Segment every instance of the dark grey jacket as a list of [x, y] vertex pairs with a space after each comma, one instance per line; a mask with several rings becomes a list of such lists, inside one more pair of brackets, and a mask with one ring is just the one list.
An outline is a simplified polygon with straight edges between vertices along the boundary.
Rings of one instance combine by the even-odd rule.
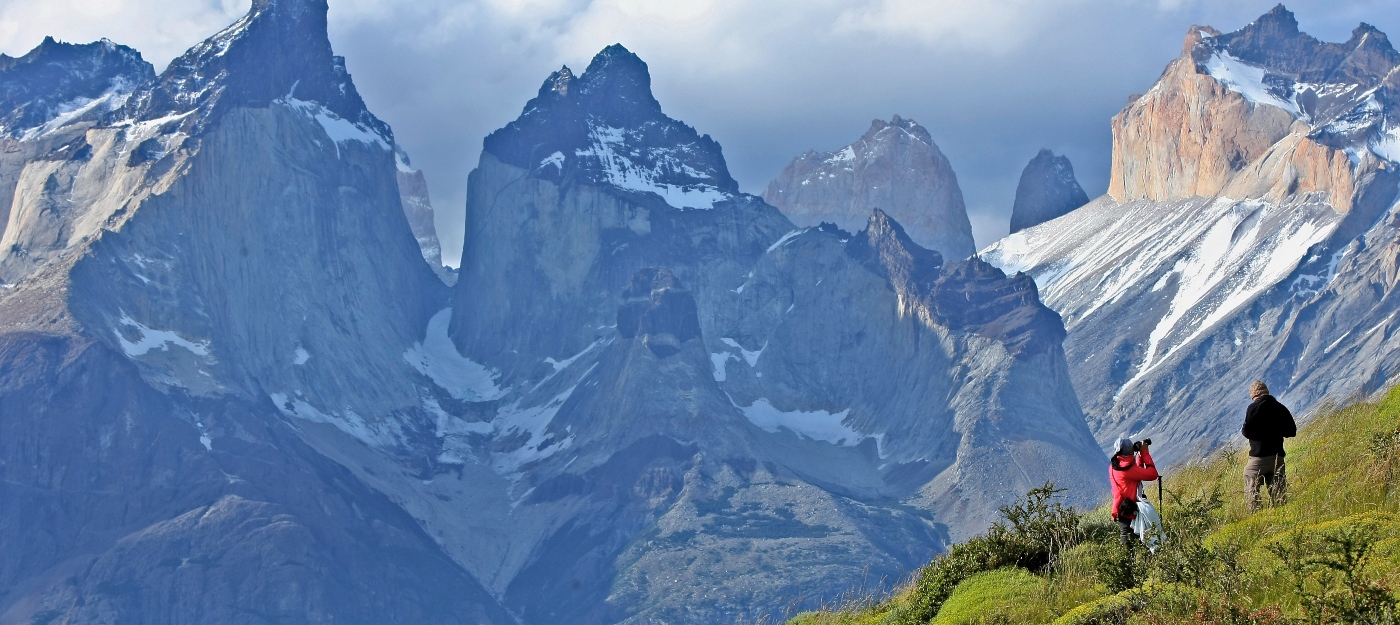
[[1241, 433], [1250, 441], [1250, 457], [1258, 457], [1284, 455], [1283, 438], [1296, 436], [1296, 425], [1291, 412], [1271, 395], [1264, 395], [1248, 406]]

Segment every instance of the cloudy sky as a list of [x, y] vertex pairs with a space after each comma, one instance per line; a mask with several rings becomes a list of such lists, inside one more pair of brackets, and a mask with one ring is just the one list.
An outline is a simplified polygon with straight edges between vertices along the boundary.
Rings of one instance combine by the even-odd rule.
[[[1004, 236], [1019, 171], [1041, 146], [1069, 155], [1091, 198], [1106, 189], [1110, 146], [1109, 120], [1131, 94], [1146, 90], [1180, 49], [1183, 36], [1192, 23], [1233, 31], [1273, 7], [1271, 0], [329, 0], [331, 38], [372, 110], [392, 125], [400, 142], [429, 179], [446, 260], [455, 265], [461, 243], [466, 177], [479, 156], [483, 136], [513, 119], [549, 73], [564, 64], [581, 71], [603, 46], [620, 41], [649, 63], [657, 96], [667, 113], [717, 138], [742, 189], [758, 194], [793, 156], [807, 149], [833, 150], [862, 135], [872, 119], [899, 114], [924, 124], [952, 162], [965, 195], [979, 246]], [[0, 53], [22, 54], [48, 35], [78, 43], [105, 37], [135, 47], [160, 70], [177, 55], [247, 11], [249, 0], [0, 0]], [[1343, 41], [1362, 20], [1400, 37], [1400, 4], [1392, 0], [1301, 0], [1289, 3], [1304, 30], [1324, 40]]]

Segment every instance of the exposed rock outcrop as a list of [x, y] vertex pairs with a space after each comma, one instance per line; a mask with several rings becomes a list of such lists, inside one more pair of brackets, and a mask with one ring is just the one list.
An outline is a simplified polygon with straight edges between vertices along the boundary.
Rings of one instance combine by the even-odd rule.
[[[416, 386], [421, 377], [403, 357], [447, 292], [424, 264], [399, 202], [391, 132], [366, 111], [326, 38], [324, 1], [258, 1], [244, 19], [176, 61], [160, 78], [136, 85], [125, 105], [69, 120], [54, 117], [40, 133], [22, 133], [0, 161], [0, 180], [14, 181], [0, 272], [0, 466], [4, 473], [0, 530], [7, 536], [0, 568], [0, 620], [102, 622], [273, 619], [400, 622], [511, 622], [514, 618], [389, 495], [366, 484], [326, 452], [328, 448], [405, 450], [433, 423]], [[117, 47], [100, 42], [79, 49], [100, 56]]]
[[1016, 233], [986, 249], [982, 256], [1008, 272], [1024, 271], [1035, 277], [1047, 304], [1062, 314], [1069, 332], [1065, 347], [1079, 394], [1097, 436], [1104, 443], [1125, 432], [1144, 432], [1161, 441], [1162, 461], [1203, 453], [1236, 439], [1248, 383], [1260, 377], [1301, 416], [1323, 404], [1377, 391], [1400, 372], [1389, 335], [1394, 309], [1387, 307], [1395, 284], [1387, 270], [1397, 194], [1396, 103], [1389, 85], [1400, 59], [1383, 34], [1363, 23], [1346, 43], [1322, 43], [1299, 31], [1291, 13], [1280, 6], [1238, 31], [1223, 34], [1208, 27], [1191, 27], [1182, 57], [1172, 62], [1158, 83], [1114, 118], [1113, 177], [1109, 194], [1063, 218]]
[[1387, 88], [1400, 57], [1382, 33], [1363, 23], [1347, 43], [1323, 43], [1299, 31], [1295, 17], [1280, 5], [1241, 30], [1225, 35], [1211, 28], [1194, 26], [1188, 31], [1183, 51], [1146, 95], [1136, 97], [1113, 119], [1114, 149], [1108, 194], [1120, 203], [1143, 199], [1164, 201], [1222, 194], [1240, 199], [1259, 198], [1278, 203], [1300, 194], [1316, 193], [1340, 212], [1349, 211], [1359, 190], [1353, 184], [1400, 156], [1400, 140], [1394, 136], [1396, 103]]
[[449, 286], [456, 284], [456, 272], [443, 264], [441, 244], [436, 233], [435, 213], [432, 205], [426, 180], [422, 171], [411, 167], [406, 156], [401, 149], [396, 149], [396, 157], [398, 165], [397, 178], [400, 199], [410, 227], [418, 243], [424, 259], [443, 282]]
[[[854, 583], [868, 571], [893, 572], [937, 551], [947, 539], [982, 530], [1001, 504], [1047, 478], [1080, 486], [1079, 495], [1091, 500], [1102, 482], [1101, 462], [1073, 395], [1062, 351], [1063, 326], [1026, 276], [1010, 278], [977, 259], [945, 264], [941, 255], [917, 244], [889, 214], [873, 209], [855, 236], [833, 225], [799, 229], [772, 207], [731, 187], [718, 146], [663, 113], [648, 92], [644, 63], [614, 45], [600, 53], [580, 77], [563, 70], [552, 75], [516, 121], [489, 137], [469, 189], [466, 247], [449, 330], [461, 353], [492, 372], [491, 403], [442, 408], [465, 420], [489, 410], [494, 441], [448, 437], [446, 451], [479, 459], [513, 482], [513, 526], [489, 529], [535, 547], [519, 560], [490, 561], [453, 546], [482, 579], [509, 578], [506, 599], [532, 621], [715, 621], [760, 615], [742, 607]], [[701, 553], [728, 553], [741, 547], [754, 558], [813, 561], [820, 565], [769, 573], [749, 558], [700, 558]], [[423, 517], [431, 528], [448, 521], [453, 503]], [[1005, 473], [1013, 459], [1037, 467], [1033, 475]], [[609, 98], [579, 86], [617, 83]], [[584, 580], [579, 591], [564, 590], [572, 579]], [[520, 518], [541, 519], [537, 525], [517, 527]]]
[[1014, 233], [1056, 218], [1088, 203], [1089, 199], [1075, 177], [1071, 163], [1067, 157], [1054, 155], [1049, 149], [1042, 149], [1024, 168], [1017, 187], [1010, 224], [1010, 232]]
[[874, 119], [869, 130], [855, 143], [830, 153], [809, 151], [796, 158], [768, 187], [763, 198], [800, 226], [814, 226], [827, 221], [849, 231], [860, 229], [873, 210], [880, 209], [905, 225], [912, 240], [951, 259], [963, 259], [976, 252], [971, 227], [954, 171], [925, 128], [913, 121], [895, 116], [888, 122]]

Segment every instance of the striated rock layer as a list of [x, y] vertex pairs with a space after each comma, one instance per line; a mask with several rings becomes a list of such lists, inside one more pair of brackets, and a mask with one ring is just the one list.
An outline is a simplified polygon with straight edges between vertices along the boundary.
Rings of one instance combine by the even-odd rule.
[[1346, 43], [1324, 43], [1300, 32], [1292, 14], [1280, 6], [1236, 32], [1224, 34], [1208, 27], [1191, 27], [1183, 53], [1146, 95], [1133, 99], [1114, 120], [1113, 175], [1108, 195], [1061, 218], [1009, 236], [984, 252], [984, 257], [1008, 272], [1024, 270], [1034, 276], [1048, 305], [1062, 314], [1070, 334], [1065, 346], [1080, 398], [1102, 443], [1128, 431], [1161, 436], [1163, 460], [1186, 457], [1236, 440], [1249, 382], [1262, 377], [1282, 400], [1302, 415], [1325, 403], [1372, 393], [1391, 383], [1400, 371], [1391, 337], [1395, 321], [1391, 261], [1397, 193], [1396, 104], [1390, 85], [1400, 60], [1383, 33], [1363, 23]]
[[859, 229], [873, 210], [880, 209], [906, 225], [910, 237], [921, 246], [936, 250], [949, 259], [962, 259], [972, 255], [976, 249], [960, 188], [950, 164], [925, 129], [914, 121], [895, 116], [888, 122], [874, 120], [869, 130], [855, 143], [830, 153], [809, 151], [796, 158], [768, 187], [763, 200], [778, 208], [797, 225], [806, 227], [828, 222], [851, 231]]

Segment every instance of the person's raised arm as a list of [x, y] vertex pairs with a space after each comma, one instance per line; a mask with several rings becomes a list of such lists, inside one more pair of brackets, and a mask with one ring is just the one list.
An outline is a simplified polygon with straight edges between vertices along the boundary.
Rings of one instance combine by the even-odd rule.
[[1128, 469], [1126, 477], [1129, 479], [1143, 481], [1150, 481], [1158, 479], [1159, 474], [1152, 459], [1147, 446], [1144, 446], [1138, 456], [1138, 462], [1133, 466]]

